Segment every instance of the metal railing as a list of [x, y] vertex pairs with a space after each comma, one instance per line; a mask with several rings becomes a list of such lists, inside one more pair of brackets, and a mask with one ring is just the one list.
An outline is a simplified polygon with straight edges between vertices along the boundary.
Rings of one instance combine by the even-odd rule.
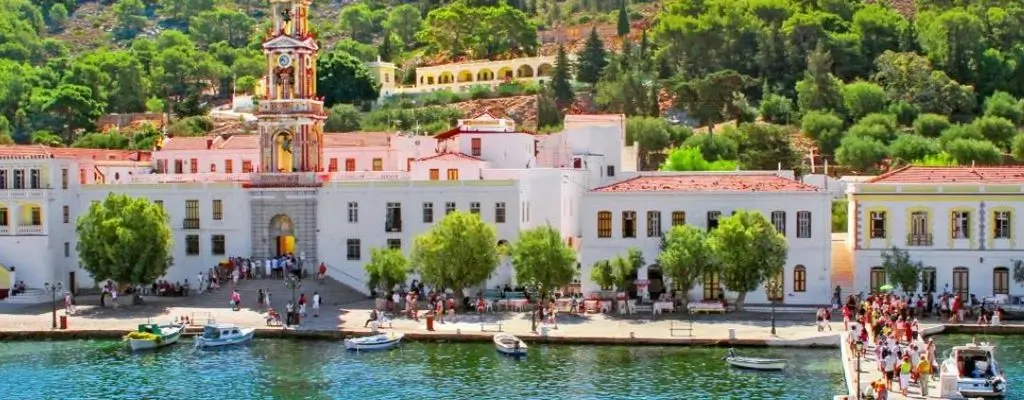
[[184, 218], [183, 221], [182, 225], [183, 229], [200, 229], [200, 220], [197, 218]]
[[933, 246], [933, 235], [929, 233], [925, 233], [915, 234], [907, 234], [907, 246]]

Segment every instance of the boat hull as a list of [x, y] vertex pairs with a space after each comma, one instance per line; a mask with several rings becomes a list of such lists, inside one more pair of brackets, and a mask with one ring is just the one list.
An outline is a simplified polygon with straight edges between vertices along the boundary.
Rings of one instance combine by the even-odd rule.
[[369, 337], [350, 339], [346, 339], [344, 342], [347, 350], [358, 351], [381, 350], [388, 350], [399, 346], [403, 336], [400, 334], [394, 335], [383, 334]]
[[777, 371], [784, 370], [787, 364], [786, 360], [753, 359], [738, 357], [726, 357], [726, 362], [730, 365], [737, 368], [754, 370], [769, 371]]
[[983, 379], [964, 379], [962, 378], [957, 380], [957, 388], [961, 395], [967, 398], [1003, 398], [1006, 396], [1005, 381], [1002, 386], [1000, 391], [990, 381]]
[[182, 335], [183, 327], [162, 327], [162, 329], [173, 330], [170, 334], [162, 335], [161, 341], [151, 340], [129, 339], [128, 342], [131, 351], [141, 351], [154, 349], [168, 346], [177, 343]]
[[239, 329], [243, 333], [240, 335], [227, 338], [211, 339], [200, 336], [196, 336], [196, 348], [208, 349], [233, 346], [245, 344], [251, 341], [254, 336], [254, 329], [248, 328]]
[[526, 344], [516, 337], [511, 335], [495, 335], [493, 339], [496, 351], [500, 354], [513, 357], [523, 357], [527, 355], [528, 351], [528, 347]]

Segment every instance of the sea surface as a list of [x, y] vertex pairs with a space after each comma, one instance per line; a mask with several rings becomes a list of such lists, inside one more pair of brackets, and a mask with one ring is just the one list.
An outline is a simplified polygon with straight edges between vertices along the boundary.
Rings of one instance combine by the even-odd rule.
[[809, 349], [739, 349], [742, 355], [788, 358], [792, 365], [786, 372], [770, 373], [735, 370], [724, 365], [725, 348], [648, 347], [532, 346], [528, 357], [519, 361], [498, 355], [490, 344], [466, 343], [406, 343], [394, 351], [347, 353], [340, 342], [267, 340], [256, 340], [247, 347], [201, 352], [185, 342], [149, 353], [131, 354], [117, 341], [0, 342], [0, 399], [12, 399], [394, 399], [829, 399], [844, 387], [837, 350]]

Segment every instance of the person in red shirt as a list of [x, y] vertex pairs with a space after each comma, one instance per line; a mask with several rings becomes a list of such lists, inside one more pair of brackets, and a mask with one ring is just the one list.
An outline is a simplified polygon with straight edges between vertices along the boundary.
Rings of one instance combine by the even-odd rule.
[[843, 314], [844, 331], [845, 330], [849, 331], [849, 324], [851, 317], [851, 313], [852, 313], [849, 305], [845, 305], [842, 310]]
[[959, 295], [955, 295], [953, 299], [952, 305], [950, 322], [955, 323], [960, 323], [960, 316], [962, 305], [962, 301]]
[[317, 277], [318, 280], [322, 280], [325, 278], [326, 274], [326, 266], [324, 262], [322, 262], [319, 266]]

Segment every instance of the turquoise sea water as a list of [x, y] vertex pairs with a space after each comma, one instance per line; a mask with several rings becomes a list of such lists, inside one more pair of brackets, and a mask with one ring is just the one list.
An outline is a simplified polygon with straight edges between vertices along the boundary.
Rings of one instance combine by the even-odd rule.
[[118, 341], [0, 342], [0, 392], [5, 399], [334, 399], [788, 399], [827, 400], [844, 387], [837, 350], [803, 349], [739, 349], [743, 355], [781, 357], [791, 360], [791, 367], [781, 374], [733, 370], [722, 361], [726, 348], [640, 347], [532, 346], [530, 357], [519, 361], [499, 356], [490, 344], [450, 343], [404, 343], [399, 350], [358, 354], [346, 352], [341, 343], [279, 340], [257, 340], [247, 347], [216, 351], [196, 351], [187, 342], [149, 353], [130, 355]]

